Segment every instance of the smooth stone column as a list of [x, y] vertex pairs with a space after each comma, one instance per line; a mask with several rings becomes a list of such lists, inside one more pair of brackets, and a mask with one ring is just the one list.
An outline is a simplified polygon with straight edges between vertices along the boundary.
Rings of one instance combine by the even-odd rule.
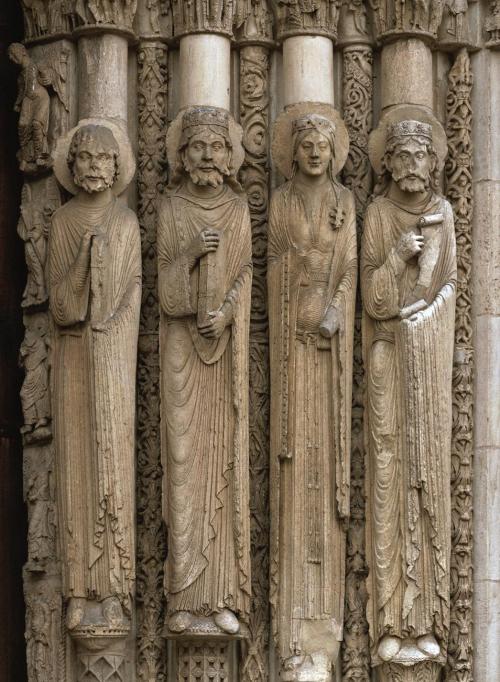
[[230, 41], [227, 37], [215, 34], [204, 33], [188, 35], [183, 37], [180, 42], [180, 108], [196, 105], [213, 106], [230, 109]]
[[100, 117], [118, 119], [127, 122], [128, 81], [128, 44], [126, 38], [119, 35], [109, 33], [100, 35], [88, 35], [80, 37], [78, 43], [79, 97], [79, 118]]
[[473, 245], [473, 305], [475, 376], [474, 405], [474, 658], [474, 677], [478, 682], [500, 679], [500, 534], [499, 530], [500, 508], [500, 232], [500, 96], [498, 85], [500, 78], [500, 51], [482, 50], [471, 57], [474, 82], [472, 93], [473, 116], [474, 168], [473, 182], [474, 196]]
[[284, 105], [310, 101], [334, 104], [333, 42], [329, 38], [322, 36], [295, 36], [284, 39], [283, 46]]
[[381, 63], [382, 70], [381, 89], [382, 108], [400, 104], [424, 106], [432, 110], [433, 104], [432, 54], [430, 48], [419, 39], [401, 39], [396, 42], [385, 45], [382, 50]]

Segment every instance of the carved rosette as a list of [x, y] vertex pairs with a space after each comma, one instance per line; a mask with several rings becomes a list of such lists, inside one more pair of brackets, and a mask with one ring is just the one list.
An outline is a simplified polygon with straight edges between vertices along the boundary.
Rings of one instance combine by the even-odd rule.
[[195, 2], [187, 2], [184, 0], [172, 0], [172, 8], [173, 32], [175, 37], [180, 37], [184, 35], [196, 33], [215, 33], [232, 37], [234, 12], [234, 0], [198, 0]]
[[240, 49], [240, 121], [243, 128], [243, 143], [245, 151], [245, 159], [240, 172], [240, 178], [248, 198], [252, 227], [253, 267], [249, 373], [250, 377], [250, 449], [252, 592], [252, 602], [249, 626], [250, 634], [247, 654], [242, 666], [241, 682], [263, 682], [268, 679], [269, 619], [268, 595], [269, 591], [269, 397], [269, 361], [266, 276], [267, 268], [267, 228], [269, 189], [268, 165], [269, 129], [269, 56], [267, 48], [257, 45], [247, 46]]
[[[369, 682], [371, 673], [369, 648], [368, 625], [366, 618], [367, 591], [365, 582], [368, 572], [365, 551], [365, 476], [363, 432], [363, 391], [364, 377], [361, 342], [361, 302], [358, 295], [355, 319], [353, 365], [353, 390], [351, 444], [351, 491], [350, 524], [347, 535], [344, 634], [342, 649], [342, 675], [344, 680], [354, 680], [358, 682]], [[372, 126], [372, 99], [373, 95], [372, 72], [372, 50], [370, 46], [352, 45], [343, 50], [343, 116], [350, 138], [349, 153], [343, 171], [344, 184], [353, 192], [355, 200], [358, 242], [360, 246], [363, 217], [371, 193], [372, 175], [367, 149], [368, 136]]]
[[165, 658], [165, 641], [161, 635], [164, 615], [163, 592], [163, 567], [166, 552], [164, 528], [162, 518], [162, 472], [160, 451], [159, 410], [159, 359], [158, 342], [159, 308], [157, 291], [156, 206], [157, 197], [166, 184], [164, 135], [167, 118], [167, 46], [157, 41], [141, 41], [138, 52], [138, 216], [141, 230], [143, 281], [139, 342], [137, 392], [137, 571], [136, 599], [137, 603], [137, 678], [145, 682], [153, 679], [159, 682], [166, 679]]
[[341, 3], [340, 0], [307, 0], [303, 2], [284, 0], [272, 0], [275, 10], [277, 22], [277, 36], [280, 41], [288, 37], [299, 35], [321, 35], [336, 40], [337, 36], [337, 28]]
[[471, 293], [473, 195], [472, 178], [472, 112], [471, 101], [472, 77], [469, 55], [463, 48], [459, 53], [449, 73], [446, 106], [446, 128], [448, 143], [448, 156], [445, 168], [447, 197], [453, 209], [457, 244], [457, 280], [454, 365], [453, 370], [453, 402], [451, 483], [452, 543], [450, 593], [450, 629], [446, 675], [447, 682], [471, 682], [473, 657], [472, 608], [473, 567], [472, 554], [472, 507], [473, 407], [473, 367]]

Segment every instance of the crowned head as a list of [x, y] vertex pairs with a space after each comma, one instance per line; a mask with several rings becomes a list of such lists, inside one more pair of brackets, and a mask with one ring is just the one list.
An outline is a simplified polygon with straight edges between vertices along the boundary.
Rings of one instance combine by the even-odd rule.
[[308, 114], [296, 118], [292, 123], [293, 169], [293, 176], [298, 172], [311, 177], [317, 177], [328, 173], [333, 180], [333, 163], [335, 156], [335, 124], [327, 118], [316, 114]]

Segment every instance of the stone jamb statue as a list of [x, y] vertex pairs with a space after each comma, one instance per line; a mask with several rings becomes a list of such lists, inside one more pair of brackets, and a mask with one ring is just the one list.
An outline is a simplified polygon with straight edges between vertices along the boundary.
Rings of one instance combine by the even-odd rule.
[[281, 680], [331, 680], [343, 633], [346, 526], [349, 514], [350, 432], [354, 314], [357, 273], [355, 214], [353, 195], [335, 179], [345, 161], [348, 149], [348, 134], [338, 112], [328, 105], [305, 103], [288, 107], [275, 124], [273, 146], [274, 163], [288, 180], [274, 192], [271, 203], [268, 250], [268, 270], [271, 382], [271, 593], [273, 627], [281, 668]]
[[55, 443], [57, 496], [64, 596], [67, 600], [67, 626], [71, 635], [81, 643], [99, 637], [104, 649], [111, 640], [124, 639], [130, 627], [130, 617], [135, 578], [134, 444], [136, 359], [141, 289], [141, 261], [139, 228], [136, 216], [117, 197], [129, 184], [135, 169], [130, 143], [118, 125], [104, 119], [86, 119], [58, 141], [53, 168], [59, 182], [76, 196], [54, 213], [50, 232], [48, 277], [50, 310], [55, 324], [54, 347], [52, 362], [54, 439]]
[[373, 664], [380, 667], [384, 679], [391, 679], [394, 666], [407, 671], [419, 663], [431, 672], [418, 679], [435, 680], [445, 660], [449, 625], [451, 381], [454, 330], [456, 264], [452, 207], [439, 193], [439, 173], [447, 148], [443, 129], [431, 115], [407, 106], [394, 109], [370, 136], [370, 159], [379, 176], [374, 199], [366, 213], [361, 256], [361, 284], [364, 310], [363, 327], [364, 363], [367, 382], [365, 421], [367, 447], [367, 555], [370, 568], [368, 609]]
[[158, 233], [159, 287], [161, 322], [162, 457], [165, 475], [164, 506], [168, 535], [168, 554], [164, 576], [168, 611], [164, 635], [186, 637], [193, 633], [226, 637], [241, 636], [248, 618], [250, 603], [250, 567], [248, 433], [248, 380], [249, 324], [252, 264], [250, 219], [247, 203], [235, 177], [243, 158], [240, 130], [226, 110], [202, 105], [182, 111], [169, 128], [167, 149], [173, 174], [169, 191], [160, 203]]

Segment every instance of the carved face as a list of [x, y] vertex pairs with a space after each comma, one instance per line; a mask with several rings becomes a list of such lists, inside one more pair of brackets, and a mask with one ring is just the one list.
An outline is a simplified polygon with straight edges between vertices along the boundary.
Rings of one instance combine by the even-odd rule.
[[313, 130], [305, 135], [298, 144], [294, 159], [296, 162], [300, 171], [305, 175], [312, 176], [319, 176], [326, 173], [332, 156], [332, 150], [329, 140], [320, 132]]
[[116, 162], [115, 155], [112, 149], [103, 144], [98, 140], [90, 136], [86, 136], [79, 142], [73, 165], [74, 183], [88, 193], [101, 192], [108, 188], [112, 187], [116, 174]]
[[428, 151], [426, 144], [410, 138], [396, 145], [396, 147], [390, 156], [386, 160], [387, 167], [400, 190], [404, 192], [423, 192], [430, 187], [431, 175], [435, 165], [435, 160]]
[[208, 128], [201, 128], [191, 137], [183, 154], [184, 167], [190, 175], [192, 182], [197, 185], [204, 186], [208, 185], [215, 187], [223, 183], [224, 175], [229, 175], [229, 150], [223, 136], [213, 132]]

